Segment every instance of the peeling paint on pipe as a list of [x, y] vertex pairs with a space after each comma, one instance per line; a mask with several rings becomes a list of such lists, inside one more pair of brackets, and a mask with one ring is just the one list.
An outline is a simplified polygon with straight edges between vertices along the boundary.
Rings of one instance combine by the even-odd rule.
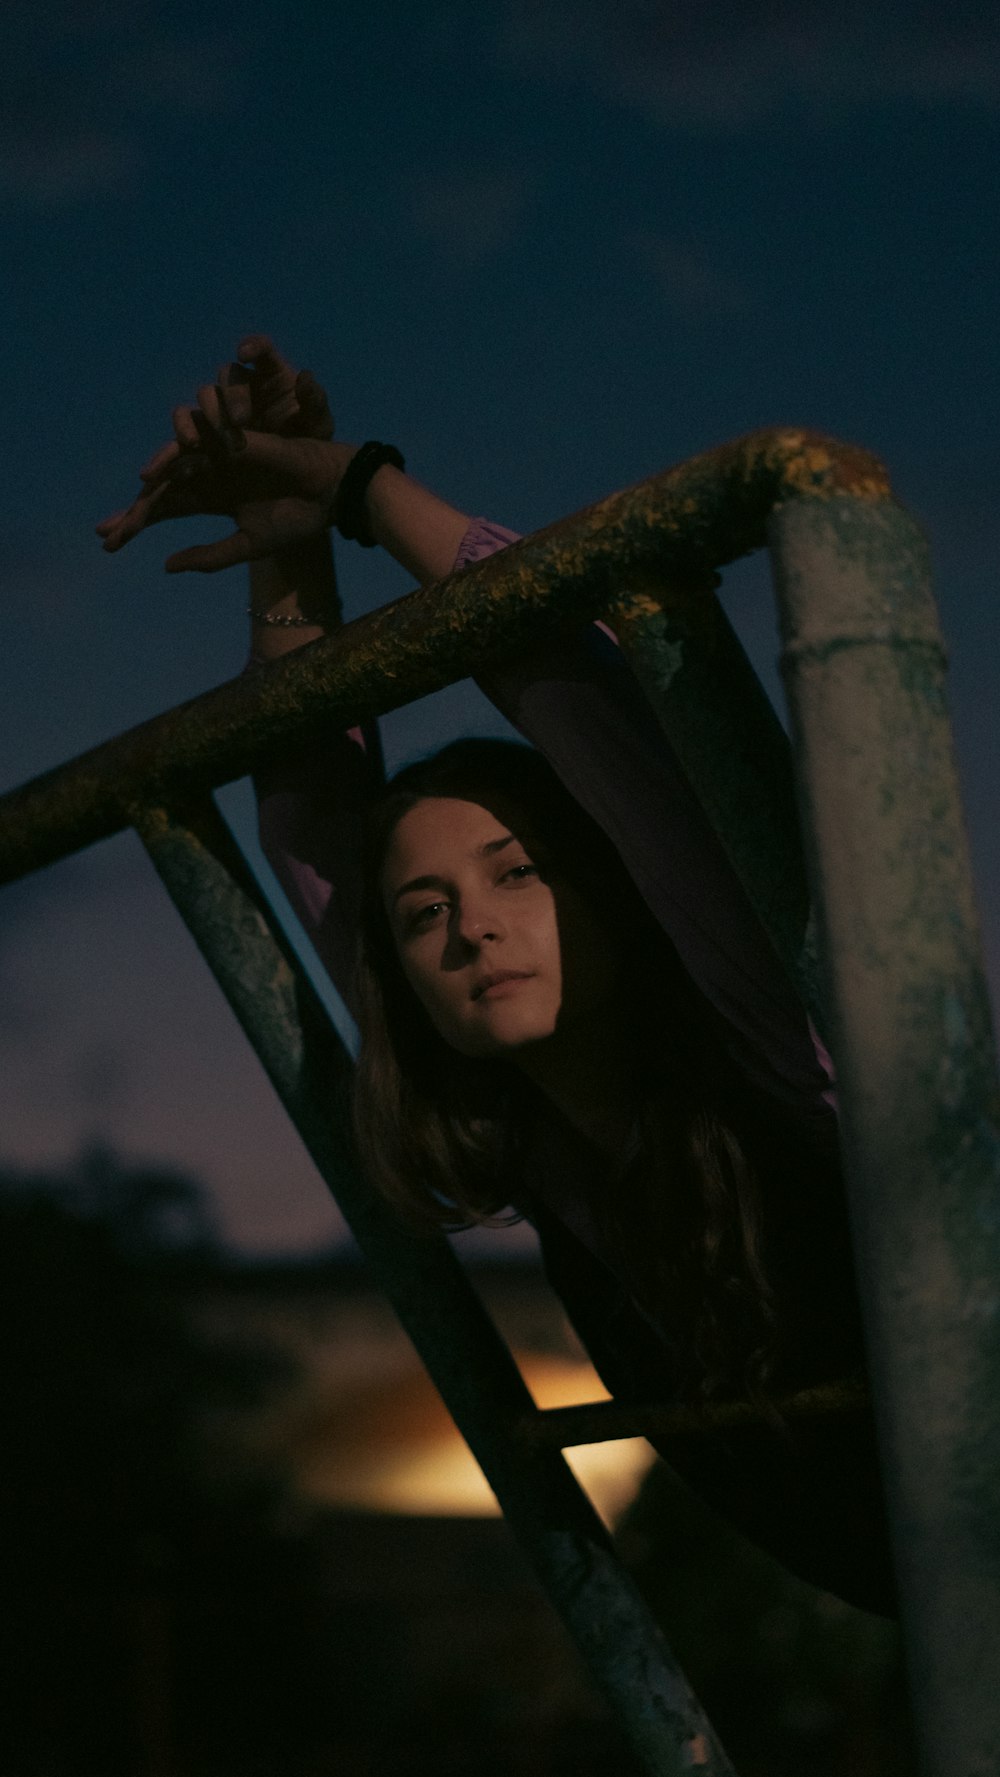
[[534, 1412], [518, 1426], [518, 1434], [530, 1443], [562, 1448], [632, 1437], [695, 1440], [723, 1431], [739, 1433], [742, 1428], [771, 1424], [774, 1410], [786, 1421], [828, 1417], [846, 1417], [866, 1410], [870, 1397], [865, 1385], [850, 1379], [798, 1391], [794, 1395], [779, 1397], [767, 1411], [748, 1400], [716, 1401], [699, 1405], [638, 1404], [602, 1401]]
[[808, 861], [819, 915], [830, 1041], [840, 1081], [844, 1154], [918, 1740], [926, 1777], [997, 1777], [1000, 1757], [1000, 1107], [991, 1023], [944, 691], [944, 659], [922, 536], [900, 509], [838, 498], [826, 503], [789, 500], [773, 512], [770, 530]]
[[539, 633], [596, 615], [614, 593], [624, 562], [664, 577], [714, 568], [763, 544], [768, 510], [790, 489], [820, 500], [846, 488], [875, 501], [889, 498], [885, 470], [869, 453], [808, 432], [787, 429], [753, 433], [626, 489], [437, 584], [421, 589], [258, 673], [242, 676], [120, 736], [0, 798], [0, 883], [7, 882], [131, 825], [132, 805], [209, 790], [246, 774], [282, 747], [391, 710], [453, 682]]

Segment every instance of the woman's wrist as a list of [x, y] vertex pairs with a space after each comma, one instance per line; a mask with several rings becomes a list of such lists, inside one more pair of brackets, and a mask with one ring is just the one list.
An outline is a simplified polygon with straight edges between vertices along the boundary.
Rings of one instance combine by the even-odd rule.
[[372, 476], [366, 501], [366, 515], [370, 530], [379, 544], [423, 585], [444, 578], [453, 571], [457, 553], [471, 521], [469, 517], [390, 464], [385, 464]]
[[[328, 529], [321, 534], [307, 538], [250, 565], [249, 577], [250, 589], [251, 650], [255, 658], [265, 660], [280, 657], [340, 627], [342, 612], [337, 591], [330, 533]], [[328, 470], [324, 498], [329, 526], [336, 521], [336, 499], [341, 479], [358, 446], [339, 441], [327, 441], [323, 448]]]
[[267, 558], [249, 564], [251, 648], [255, 658], [271, 660], [337, 629], [342, 620], [329, 532], [309, 538]]
[[332, 527], [336, 527], [337, 517], [337, 504], [340, 486], [349, 463], [356, 455], [360, 446], [339, 440], [330, 440], [326, 447], [329, 454], [331, 467], [328, 502], [328, 524]]
[[[423, 584], [444, 577], [452, 571], [455, 557], [470, 521], [468, 517], [419, 484], [391, 461], [384, 461], [367, 477], [359, 510], [357, 501], [350, 500], [354, 522], [363, 516], [364, 532]], [[333, 441], [329, 448], [336, 454], [334, 475], [331, 479], [330, 523], [336, 528], [340, 519], [337, 496], [347, 467], [362, 447]]]
[[[251, 566], [252, 653], [259, 659], [277, 658], [338, 628], [341, 618], [328, 531]], [[364, 497], [365, 522], [374, 539], [423, 585], [452, 573], [456, 555], [471, 520], [388, 462], [378, 467], [368, 482]], [[328, 468], [323, 495], [331, 526], [337, 523], [337, 493], [345, 471], [360, 446], [332, 440], [323, 447]]]

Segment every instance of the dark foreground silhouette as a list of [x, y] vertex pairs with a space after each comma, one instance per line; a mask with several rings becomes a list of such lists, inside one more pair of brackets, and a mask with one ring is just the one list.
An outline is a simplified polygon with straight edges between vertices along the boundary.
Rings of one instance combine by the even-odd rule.
[[[208, 1296], [245, 1287], [221, 1248], [197, 1185], [164, 1171], [131, 1169], [96, 1151], [58, 1176], [0, 1175], [0, 1305], [4, 1358], [0, 1388], [0, 1552], [5, 1594], [0, 1636], [2, 1769], [9, 1777], [342, 1777], [626, 1775], [630, 1756], [503, 1523], [494, 1520], [414, 1519], [303, 1511], [291, 1475], [224, 1434], [295, 1383], [295, 1366], [250, 1317], [233, 1316], [224, 1335], [195, 1310]], [[700, 1507], [658, 1467], [620, 1530], [621, 1544], [744, 1777], [894, 1776], [907, 1770], [895, 1631], [793, 1581]], [[333, 1264], [256, 1283], [307, 1316], [323, 1293], [368, 1288], [356, 1271]]]

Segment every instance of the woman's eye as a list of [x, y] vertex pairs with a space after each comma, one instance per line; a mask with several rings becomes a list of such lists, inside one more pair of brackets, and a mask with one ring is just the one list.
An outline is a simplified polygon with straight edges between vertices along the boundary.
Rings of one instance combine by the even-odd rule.
[[433, 924], [441, 910], [447, 905], [443, 902], [436, 902], [420, 908], [414, 912], [409, 921], [409, 930], [414, 931], [421, 931]]
[[[416, 907], [407, 917], [405, 931], [409, 934], [420, 934], [434, 927], [442, 915], [447, 915], [450, 904], [446, 899]], [[519, 887], [539, 876], [539, 869], [532, 863], [525, 861], [506, 869], [497, 880], [498, 886]]]

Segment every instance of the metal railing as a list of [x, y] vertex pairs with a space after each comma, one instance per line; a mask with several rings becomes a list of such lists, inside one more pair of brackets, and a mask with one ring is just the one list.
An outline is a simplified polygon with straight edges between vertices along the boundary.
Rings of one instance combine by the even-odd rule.
[[[501, 657], [525, 639], [601, 614], [613, 625], [780, 958], [830, 1042], [840, 1079], [845, 1160], [917, 1735], [927, 1777], [986, 1777], [1000, 1769], [1000, 1539], [994, 1526], [1000, 1481], [1000, 1107], [971, 883], [942, 688], [944, 661], [921, 537], [893, 500], [881, 465], [866, 453], [804, 431], [757, 432], [619, 493], [254, 675], [242, 677], [97, 748], [0, 799], [0, 883], [130, 826], [135, 827], [557, 1607], [619, 1715], [643, 1771], [729, 1773], [723, 1749], [559, 1450], [573, 1443], [658, 1431], [699, 1436], [707, 1415], [659, 1406], [536, 1410], [512, 1358], [444, 1239], [411, 1237], [356, 1175], [342, 1105], [350, 1062], [215, 806], [210, 790], [257, 767], [278, 749], [397, 708]], [[719, 566], [767, 542], [773, 555], [794, 743], [792, 750], [709, 586]], [[789, 1413], [842, 1411], [856, 1403], [848, 1391], [813, 1391], [786, 1404]], [[751, 1408], [718, 1408], [736, 1422]]]

